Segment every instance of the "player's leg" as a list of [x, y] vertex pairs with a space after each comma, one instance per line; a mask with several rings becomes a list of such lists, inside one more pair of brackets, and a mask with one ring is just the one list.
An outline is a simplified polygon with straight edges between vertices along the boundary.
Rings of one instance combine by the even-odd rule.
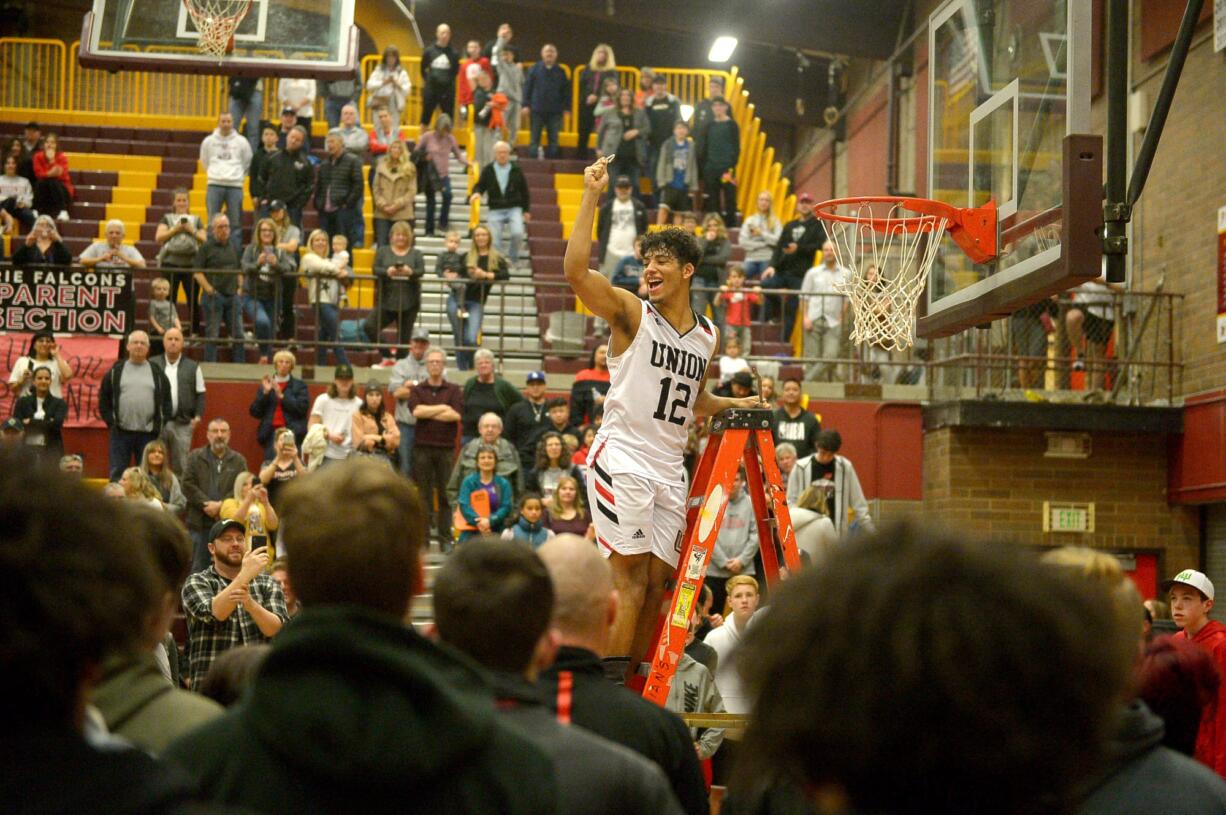
[[637, 664], [641, 656], [636, 658], [634, 649], [640, 624], [645, 619], [654, 622], [654, 615], [643, 613], [645, 599], [649, 593], [647, 589], [651, 562], [656, 560], [650, 553], [624, 555], [614, 552], [609, 557], [615, 587], [618, 591], [619, 601], [617, 613], [609, 641], [608, 656], [631, 655], [631, 664]]
[[651, 544], [652, 554], [646, 576], [641, 608], [629, 653], [631, 657], [631, 670], [635, 669], [645, 657], [663, 605], [668, 599], [668, 592], [681, 552], [685, 527], [685, 504], [687, 493], [687, 486], [652, 483], [654, 497], [649, 527], [646, 531]]
[[619, 594], [619, 607], [610, 638], [608, 656], [625, 656], [630, 654], [645, 599], [651, 557], [653, 500], [655, 491], [652, 483], [632, 475], [619, 474], [615, 477], [608, 472], [599, 452], [589, 465], [588, 496], [599, 548], [609, 559], [615, 586]]

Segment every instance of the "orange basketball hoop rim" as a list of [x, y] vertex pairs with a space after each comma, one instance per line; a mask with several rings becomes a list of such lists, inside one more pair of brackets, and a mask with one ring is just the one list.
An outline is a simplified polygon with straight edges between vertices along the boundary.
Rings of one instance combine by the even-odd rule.
[[[997, 257], [997, 218], [995, 201], [990, 201], [979, 207], [960, 208], [932, 199], [891, 196], [859, 196], [833, 199], [815, 205], [814, 214], [824, 220], [859, 225], [866, 224], [879, 233], [934, 231], [944, 222], [944, 229], [973, 262], [985, 263]], [[885, 206], [891, 214], [880, 218], [872, 214], [875, 205]], [[836, 212], [841, 207], [850, 208], [854, 214], [846, 215]], [[912, 216], [898, 216], [900, 211], [917, 213]]]

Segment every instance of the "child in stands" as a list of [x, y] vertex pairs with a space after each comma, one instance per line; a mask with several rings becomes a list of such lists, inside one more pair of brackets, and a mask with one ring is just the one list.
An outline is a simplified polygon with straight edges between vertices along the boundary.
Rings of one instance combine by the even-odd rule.
[[742, 266], [737, 265], [730, 268], [726, 283], [720, 287], [719, 303], [725, 315], [723, 330], [725, 337], [738, 339], [741, 352], [747, 355], [751, 352], [752, 339], [751, 334], [752, 307], [761, 301], [760, 287], [745, 288], [746, 276]]
[[[337, 266], [337, 280], [352, 279], [352, 272], [350, 268], [351, 257], [348, 248], [348, 237], [342, 233], [337, 233], [331, 237], [331, 260]], [[346, 309], [349, 305], [347, 294], [347, 287], [343, 281], [341, 284], [340, 307]]]
[[736, 333], [730, 333], [725, 342], [725, 354], [719, 359], [719, 373], [721, 386], [727, 385], [737, 373], [750, 371], [748, 362], [742, 357], [742, 349]]
[[166, 278], [159, 277], [152, 280], [148, 319], [150, 342], [150, 356], [157, 356], [163, 353], [163, 337], [170, 328], [182, 329], [175, 304], [169, 300], [170, 284]]
[[506, 540], [512, 540], [526, 543], [535, 549], [547, 541], [554, 533], [544, 525], [543, 520], [544, 506], [542, 497], [538, 493], [528, 492], [521, 497], [518, 508], [519, 516], [515, 523], [502, 532], [501, 537]]
[[457, 317], [462, 320], [466, 319], [468, 314], [464, 307], [464, 297], [466, 285], [464, 281], [467, 277], [467, 267], [464, 256], [459, 253], [460, 235], [456, 230], [451, 230], [446, 233], [445, 240], [445, 250], [437, 256], [435, 274], [448, 280], [457, 281], [450, 284], [450, 290], [449, 299], [454, 299], [456, 305]]

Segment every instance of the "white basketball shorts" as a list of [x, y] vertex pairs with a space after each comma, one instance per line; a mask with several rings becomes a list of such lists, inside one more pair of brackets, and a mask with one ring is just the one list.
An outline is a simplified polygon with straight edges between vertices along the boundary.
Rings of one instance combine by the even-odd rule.
[[679, 559], [685, 527], [685, 507], [687, 488], [683, 485], [672, 485], [629, 474], [610, 475], [600, 453], [589, 464], [587, 475], [587, 491], [590, 510], [599, 546], [606, 558], [615, 552], [624, 555], [650, 553], [675, 567]]

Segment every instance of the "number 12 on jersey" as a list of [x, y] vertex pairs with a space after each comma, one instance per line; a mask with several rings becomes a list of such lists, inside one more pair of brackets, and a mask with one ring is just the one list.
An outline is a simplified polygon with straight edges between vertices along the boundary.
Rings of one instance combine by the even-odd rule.
[[653, 418], [662, 421], [666, 421], [679, 425], [685, 425], [685, 415], [678, 416], [678, 412], [687, 410], [692, 392], [690, 385], [684, 382], [676, 381], [675, 388], [678, 394], [669, 407], [669, 399], [674, 391], [674, 383], [672, 377], [663, 377], [660, 382], [660, 393], [656, 409], [653, 414]]

